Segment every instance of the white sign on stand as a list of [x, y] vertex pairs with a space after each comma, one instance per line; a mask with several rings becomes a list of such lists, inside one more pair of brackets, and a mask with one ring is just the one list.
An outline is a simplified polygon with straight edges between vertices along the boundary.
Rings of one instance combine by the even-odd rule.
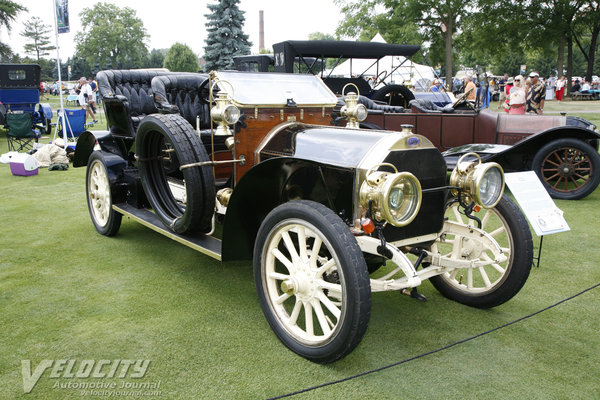
[[525, 171], [527, 172], [505, 173], [505, 182], [530, 223], [538, 236], [541, 236], [570, 230], [561, 210], [557, 207], [534, 171]]

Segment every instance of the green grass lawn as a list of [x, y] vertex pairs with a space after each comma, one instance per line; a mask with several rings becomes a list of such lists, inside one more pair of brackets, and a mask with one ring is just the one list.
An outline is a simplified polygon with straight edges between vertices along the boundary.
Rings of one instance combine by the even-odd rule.
[[[125, 218], [117, 236], [111, 239], [95, 233], [85, 204], [85, 168], [56, 171], [40, 170], [39, 175], [26, 178], [11, 175], [8, 165], [0, 164], [0, 357], [0, 399], [58, 399], [83, 398], [80, 389], [53, 387], [58, 383], [95, 382], [99, 379], [53, 378], [47, 369], [30, 394], [24, 394], [20, 360], [31, 360], [32, 370], [43, 360], [152, 360], [143, 379], [125, 379], [130, 382], [160, 383], [158, 398], [248, 399], [277, 396], [391, 364], [461, 340], [533, 313], [600, 282], [600, 234], [598, 214], [600, 190], [580, 201], [557, 201], [572, 231], [545, 237], [540, 269], [534, 268], [522, 291], [509, 302], [490, 310], [473, 309], [445, 299], [426, 281], [419, 290], [429, 298], [425, 304], [395, 292], [374, 294], [370, 325], [360, 345], [349, 356], [331, 365], [317, 365], [295, 355], [278, 341], [262, 315], [253, 284], [251, 262], [219, 263]], [[383, 371], [295, 396], [299, 398], [356, 399], [591, 399], [600, 397], [600, 334], [600, 287], [533, 317], [449, 349]], [[5, 136], [0, 133], [0, 154], [7, 151]], [[99, 382], [118, 382], [123, 380], [103, 378]]]

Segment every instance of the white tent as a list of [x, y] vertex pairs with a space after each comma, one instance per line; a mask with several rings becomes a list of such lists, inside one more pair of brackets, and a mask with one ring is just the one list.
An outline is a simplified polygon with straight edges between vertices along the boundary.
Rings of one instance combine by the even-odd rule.
[[[436, 78], [433, 68], [428, 66], [415, 63], [408, 59], [402, 56], [383, 56], [377, 63], [375, 59], [348, 59], [331, 70], [326, 70], [323, 76], [341, 77], [358, 76], [362, 74], [365, 78], [372, 78], [381, 74], [382, 77], [388, 75], [384, 80], [386, 84], [405, 84], [410, 83], [417, 90], [427, 90], [432, 80]], [[383, 37], [378, 33], [370, 42], [376, 42], [385, 43]]]

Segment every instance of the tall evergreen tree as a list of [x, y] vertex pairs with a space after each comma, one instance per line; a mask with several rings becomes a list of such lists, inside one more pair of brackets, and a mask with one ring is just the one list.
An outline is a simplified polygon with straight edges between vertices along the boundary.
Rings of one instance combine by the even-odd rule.
[[51, 29], [49, 25], [45, 25], [40, 18], [34, 16], [24, 24], [24, 29], [20, 35], [28, 39], [30, 43], [26, 43], [24, 47], [25, 53], [37, 56], [37, 61], [39, 62], [41, 56], [48, 55], [50, 50], [54, 50], [56, 47], [51, 44], [49, 36]]
[[209, 4], [207, 5], [211, 13], [204, 16], [208, 19], [206, 25], [208, 33], [206, 42], [204, 58], [206, 62], [206, 71], [215, 70], [230, 69], [234, 67], [233, 56], [249, 54], [251, 43], [248, 39], [248, 35], [244, 34], [242, 27], [245, 21], [244, 12], [238, 8], [239, 0], [218, 0], [217, 4]]

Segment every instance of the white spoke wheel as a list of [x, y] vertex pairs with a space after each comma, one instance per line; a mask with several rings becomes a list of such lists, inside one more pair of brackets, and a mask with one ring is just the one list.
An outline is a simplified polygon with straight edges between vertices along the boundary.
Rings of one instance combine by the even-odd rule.
[[[495, 263], [492, 253], [479, 242], [460, 235], [446, 235], [443, 241], [435, 241], [430, 251], [463, 260], [482, 260], [488, 263], [484, 266], [477, 268], [459, 268], [430, 279], [435, 288], [446, 297], [464, 304], [480, 308], [489, 308], [502, 304], [517, 294], [527, 280], [533, 260], [533, 248], [530, 230], [523, 214], [513, 201], [504, 194], [497, 206], [492, 209], [484, 209], [472, 214], [482, 221], [482, 229], [494, 238], [507, 257], [506, 261]], [[473, 226], [477, 226], [475, 221], [460, 213], [456, 202], [446, 211], [446, 216], [449, 220]]]
[[112, 203], [113, 203], [108, 172], [104, 158], [102, 153], [95, 151], [89, 157], [86, 176], [86, 189], [88, 208], [92, 221], [97, 231], [102, 234], [108, 236], [114, 236], [119, 230], [122, 218], [121, 214], [112, 209]]
[[257, 292], [265, 317], [278, 338], [291, 350], [312, 361], [323, 363], [332, 362], [348, 354], [357, 346], [365, 332], [369, 321], [371, 297], [369, 276], [361, 250], [345, 223], [332, 211], [323, 205], [310, 201], [292, 201], [279, 206], [269, 213], [260, 227], [254, 249], [254, 273]]

